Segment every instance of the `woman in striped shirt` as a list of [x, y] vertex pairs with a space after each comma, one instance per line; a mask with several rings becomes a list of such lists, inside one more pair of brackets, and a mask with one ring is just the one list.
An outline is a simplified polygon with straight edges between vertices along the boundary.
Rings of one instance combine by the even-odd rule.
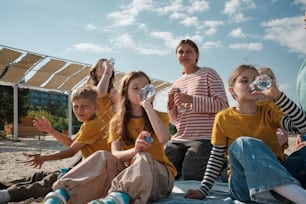
[[[207, 167], [200, 189], [192, 189], [188, 190], [185, 196], [189, 198], [202, 199], [207, 196], [222, 166], [224, 155], [228, 156], [229, 162], [229, 188], [230, 194], [233, 199], [248, 203], [250, 202], [269, 203], [288, 203], [288, 200], [295, 203], [305, 203], [306, 197], [306, 191], [301, 187], [299, 182], [292, 176], [282, 163], [284, 160], [284, 155], [276, 134], [277, 128], [281, 128], [289, 132], [300, 133], [306, 132], [306, 116], [300, 108], [283, 93], [279, 91], [274, 81], [271, 87], [263, 91], [256, 90], [249, 93], [249, 86], [252, 82], [259, 74], [255, 67], [248, 65], [241, 65], [233, 71], [229, 79], [229, 91], [236, 101], [236, 107], [232, 107], [219, 112], [216, 116], [213, 128], [212, 141], [213, 146]], [[281, 110], [271, 108], [269, 104], [258, 106], [257, 102], [259, 95], [269, 96]]]
[[176, 126], [177, 132], [166, 145], [165, 151], [169, 159], [175, 166], [178, 172], [177, 178], [181, 177], [185, 180], [202, 180], [211, 149], [211, 137], [213, 121], [217, 112], [228, 107], [228, 102], [223, 83], [220, 77], [214, 69], [206, 67], [199, 67], [197, 64], [199, 57], [199, 51], [197, 45], [192, 41], [188, 39], [180, 41], [176, 49], [176, 54], [178, 62], [183, 66], [183, 75], [177, 80], [173, 84], [168, 96], [168, 110], [170, 122]]

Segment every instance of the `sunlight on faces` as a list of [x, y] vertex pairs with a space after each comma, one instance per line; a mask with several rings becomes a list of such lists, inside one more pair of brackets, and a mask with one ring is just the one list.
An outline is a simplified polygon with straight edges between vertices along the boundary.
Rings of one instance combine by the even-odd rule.
[[187, 44], [182, 44], [182, 45], [178, 47], [177, 52], [176, 51], [177, 58], [180, 64], [184, 66], [184, 65], [189, 64], [193, 65], [196, 64], [196, 60], [197, 60], [199, 55], [191, 45]]
[[255, 79], [258, 75], [258, 71], [257, 73], [256, 71], [251, 69], [247, 69], [239, 74], [235, 82], [233, 87], [229, 87], [229, 92], [230, 92], [233, 97], [234, 95], [235, 100], [240, 101], [256, 101], [258, 100], [258, 96], [250, 93], [249, 90], [249, 86]]
[[128, 98], [131, 104], [135, 104], [139, 105], [140, 101], [140, 98], [139, 93], [142, 88], [146, 85], [150, 83], [149, 82], [147, 78], [143, 76], [138, 77], [130, 81], [130, 83], [128, 89]]
[[84, 98], [80, 98], [72, 101], [72, 103], [73, 111], [75, 115], [80, 122], [85, 122], [90, 120], [94, 118], [92, 117], [95, 117], [97, 109], [97, 104], [92, 102], [91, 100]]

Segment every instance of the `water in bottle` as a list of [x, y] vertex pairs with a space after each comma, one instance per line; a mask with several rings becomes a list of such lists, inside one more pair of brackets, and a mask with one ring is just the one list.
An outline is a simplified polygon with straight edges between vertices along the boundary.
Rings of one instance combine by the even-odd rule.
[[143, 88], [141, 89], [139, 94], [141, 98], [141, 101], [143, 101], [148, 98], [154, 95], [155, 95], [156, 91], [155, 92], [155, 88], [153, 84], [148, 84]]
[[[180, 106], [179, 104], [177, 108], [179, 113], [181, 113], [185, 112], [185, 109], [184, 104], [180, 104]], [[177, 88], [177, 93], [181, 93], [181, 89], [179, 88]]]
[[250, 84], [249, 92], [252, 92], [256, 90], [262, 91], [267, 89], [271, 87], [272, 83], [272, 79], [267, 75], [260, 75], [258, 76], [257, 76], [255, 80]]

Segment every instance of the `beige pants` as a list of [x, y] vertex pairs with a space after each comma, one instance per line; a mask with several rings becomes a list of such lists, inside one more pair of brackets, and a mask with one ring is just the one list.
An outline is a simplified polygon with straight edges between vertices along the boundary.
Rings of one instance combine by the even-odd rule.
[[119, 191], [126, 192], [131, 198], [131, 203], [136, 204], [146, 204], [149, 200], [152, 201], [168, 196], [171, 192], [174, 180], [167, 167], [163, 164], [154, 160], [150, 154], [143, 152], [136, 155], [129, 166], [125, 167], [123, 163], [110, 153], [105, 151], [98, 151], [89, 157], [79, 165], [75, 167], [56, 182], [55, 182], [52, 189], [64, 188], [68, 192], [71, 204], [83, 204], [96, 199], [105, 197], [107, 193]]

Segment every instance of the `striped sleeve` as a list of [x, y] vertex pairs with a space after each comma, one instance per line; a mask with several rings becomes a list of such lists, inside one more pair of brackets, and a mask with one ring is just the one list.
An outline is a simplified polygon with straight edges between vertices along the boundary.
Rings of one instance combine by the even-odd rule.
[[228, 102], [223, 82], [219, 75], [218, 75], [216, 71], [210, 68], [206, 68], [204, 72], [202, 74], [200, 82], [201, 84], [202, 89], [199, 89], [199, 93], [198, 94], [193, 96], [193, 111], [195, 112], [216, 113], [219, 111], [228, 107]]
[[226, 145], [218, 146], [214, 145], [211, 151], [210, 157], [207, 165], [205, 173], [203, 179], [201, 183], [200, 191], [203, 195], [205, 198], [209, 193], [209, 192], [213, 185], [217, 177], [219, 176], [220, 172], [225, 160], [224, 153], [225, 153]]
[[306, 116], [304, 112], [291, 100], [283, 93], [282, 93], [279, 99], [275, 101], [275, 104], [279, 106], [281, 109], [286, 115], [282, 118], [281, 123], [282, 128], [288, 131], [295, 133], [306, 133]]

